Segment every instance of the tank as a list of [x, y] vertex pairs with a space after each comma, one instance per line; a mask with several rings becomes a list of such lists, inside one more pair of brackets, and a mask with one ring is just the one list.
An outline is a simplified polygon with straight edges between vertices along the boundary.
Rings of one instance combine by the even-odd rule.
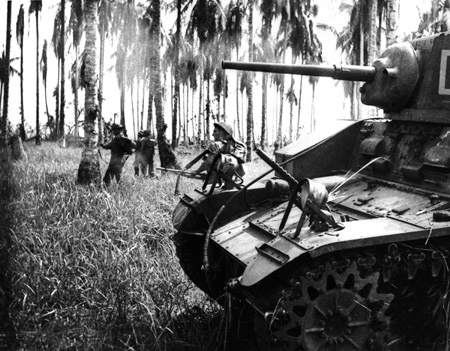
[[270, 171], [231, 190], [222, 190], [213, 184], [182, 195], [173, 212], [174, 241], [181, 266], [190, 279], [207, 294], [225, 306], [232, 305], [254, 334], [259, 349], [278, 350], [449, 350], [449, 332], [450, 166], [450, 32], [392, 45], [370, 67], [348, 66], [319, 66], [224, 62], [222, 68], [330, 77], [364, 82], [360, 90], [362, 103], [381, 108], [383, 116], [357, 121], [323, 140], [312, 136], [278, 150], [274, 161], [260, 149], [255, 152], [271, 166]]

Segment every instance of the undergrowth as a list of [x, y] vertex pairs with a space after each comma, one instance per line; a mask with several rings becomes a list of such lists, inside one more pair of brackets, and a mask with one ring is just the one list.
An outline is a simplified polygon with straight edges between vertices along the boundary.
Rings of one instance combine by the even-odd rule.
[[[221, 308], [188, 280], [179, 266], [170, 237], [173, 233], [171, 214], [178, 198], [173, 195], [176, 175], [165, 175], [157, 179], [134, 177], [131, 158], [127, 162], [121, 184], [112, 184], [108, 189], [76, 185], [76, 176], [82, 149], [72, 148], [62, 149], [55, 144], [45, 143], [39, 147], [26, 145], [28, 160], [15, 163], [9, 171], [2, 176], [2, 199], [1, 203], [2, 237], [1, 247], [2, 263], [1, 274], [2, 302], [3, 318], [0, 348], [28, 350], [224, 350], [226, 316]], [[186, 150], [178, 155], [184, 164], [199, 152]], [[199, 185], [197, 181], [185, 179], [182, 183], [182, 192]], [[101, 159], [102, 175], [107, 164]]]

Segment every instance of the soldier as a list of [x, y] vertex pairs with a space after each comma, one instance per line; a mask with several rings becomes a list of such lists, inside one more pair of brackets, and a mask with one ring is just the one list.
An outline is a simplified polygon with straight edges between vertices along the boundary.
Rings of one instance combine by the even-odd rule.
[[154, 166], [153, 159], [155, 152], [155, 144], [156, 144], [155, 140], [150, 138], [150, 133], [148, 130], [144, 130], [146, 131], [143, 131], [143, 137], [141, 141], [141, 150], [143, 157], [143, 165], [144, 169], [143, 173], [145, 176], [148, 166], [148, 174], [151, 178], [155, 176], [154, 171]]
[[135, 176], [139, 176], [139, 170], [141, 170], [143, 176], [144, 174], [145, 176], [145, 169], [144, 156], [141, 149], [142, 149], [142, 145], [143, 131], [139, 131], [138, 134], [138, 139], [136, 142], [135, 159], [133, 164], [134, 168]]
[[[197, 170], [193, 172], [196, 175], [204, 171], [208, 171], [211, 167], [216, 156], [220, 154], [220, 158], [217, 163], [216, 170], [220, 171], [231, 179], [236, 173], [240, 178], [245, 175], [243, 164], [245, 162], [246, 148], [242, 142], [238, 141], [233, 138], [233, 130], [231, 126], [224, 122], [214, 123], [214, 129], [213, 133], [214, 141], [208, 146], [209, 154]], [[233, 188], [233, 184], [229, 180], [225, 179], [225, 183], [222, 189], [229, 189]]]
[[110, 127], [114, 134], [114, 138], [109, 143], [105, 144], [99, 144], [102, 148], [111, 150], [111, 155], [109, 164], [103, 180], [107, 186], [111, 184], [111, 180], [115, 177], [118, 183], [121, 177], [123, 167], [127, 159], [132, 153], [136, 146], [131, 140], [123, 136], [124, 127], [118, 124], [114, 124]]

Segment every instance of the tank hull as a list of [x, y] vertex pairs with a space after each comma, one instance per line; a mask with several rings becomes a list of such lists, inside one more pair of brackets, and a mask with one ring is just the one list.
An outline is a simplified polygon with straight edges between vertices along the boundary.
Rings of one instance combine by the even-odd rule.
[[[398, 120], [370, 119], [355, 123], [332, 136], [316, 142], [309, 141], [278, 151], [277, 159], [283, 166], [297, 180], [306, 178], [325, 187], [329, 192], [327, 210], [340, 227], [314, 228], [312, 215], [299, 230], [299, 222], [305, 209], [289, 181], [274, 178], [258, 182], [242, 190], [195, 191], [185, 195], [175, 209], [173, 222], [177, 231], [174, 237], [180, 262], [187, 275], [205, 292], [222, 304], [231, 302], [240, 308], [244, 307], [256, 330], [255, 334], [266, 349], [286, 350], [445, 350], [447, 340], [448, 272], [448, 254], [450, 247], [450, 188], [450, 165], [446, 140], [450, 127], [446, 124], [431, 124]], [[337, 156], [335, 150], [341, 150], [343, 154]]]

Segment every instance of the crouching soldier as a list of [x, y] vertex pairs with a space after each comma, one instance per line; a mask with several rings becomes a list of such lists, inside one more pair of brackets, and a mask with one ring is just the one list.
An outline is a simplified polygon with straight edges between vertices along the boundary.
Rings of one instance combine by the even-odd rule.
[[106, 185], [110, 185], [111, 181], [115, 176], [116, 179], [119, 183], [122, 173], [123, 167], [127, 159], [132, 153], [136, 146], [131, 140], [127, 138], [123, 135], [124, 127], [120, 125], [113, 124], [111, 128], [114, 135], [113, 139], [108, 143], [99, 145], [105, 149], [111, 149], [111, 154], [110, 161], [103, 180]]
[[[204, 171], [209, 171], [213, 165], [214, 167], [214, 171], [219, 171], [228, 176], [222, 189], [232, 189], [235, 185], [227, 179], [232, 179], [236, 175], [242, 178], [245, 174], [243, 163], [245, 162], [246, 148], [244, 144], [233, 137], [233, 128], [228, 124], [223, 122], [219, 122], [214, 124], [214, 129], [213, 133], [214, 141], [212, 141], [208, 147], [209, 154], [197, 170], [193, 172], [196, 175]], [[213, 162], [219, 154], [221, 159], [218, 159], [216, 165], [214, 166]], [[212, 176], [210, 180], [215, 179]]]

